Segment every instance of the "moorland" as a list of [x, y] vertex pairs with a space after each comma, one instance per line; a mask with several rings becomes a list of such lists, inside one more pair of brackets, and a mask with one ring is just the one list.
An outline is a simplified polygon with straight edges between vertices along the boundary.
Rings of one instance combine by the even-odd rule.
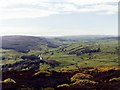
[[3, 90], [23, 90], [21, 89], [28, 90], [114, 90], [112, 89], [119, 90], [120, 88], [120, 65], [119, 58], [120, 50], [119, 41], [119, 37], [114, 36], [98, 35], [85, 35], [81, 36], [72, 36], [50, 37], [45, 37], [23, 36], [2, 36], [2, 41], [0, 44], [0, 62], [2, 73], [2, 80], [1, 82], [3, 86]]

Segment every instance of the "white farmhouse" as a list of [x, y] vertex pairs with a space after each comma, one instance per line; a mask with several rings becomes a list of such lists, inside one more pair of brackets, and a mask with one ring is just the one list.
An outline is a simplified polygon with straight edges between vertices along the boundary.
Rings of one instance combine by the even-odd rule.
[[43, 60], [42, 56], [40, 55], [38, 56], [40, 60]]

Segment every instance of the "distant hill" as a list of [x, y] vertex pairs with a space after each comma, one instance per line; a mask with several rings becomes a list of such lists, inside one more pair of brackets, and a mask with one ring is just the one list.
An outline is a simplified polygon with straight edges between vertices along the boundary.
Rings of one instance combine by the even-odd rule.
[[105, 35], [80, 35], [76, 36], [65, 36], [57, 37], [62, 40], [76, 41], [86, 41], [95, 40], [108, 39], [117, 39], [117, 36]]
[[42, 37], [38, 37], [28, 36], [2, 36], [2, 46], [0, 46], [1, 47], [4, 49], [11, 49], [21, 52], [25, 53], [26, 52], [27, 52], [35, 47], [35, 46], [40, 45], [48, 45], [46, 46], [53, 48], [58, 46], [54, 44], [47, 39]]
[[[29, 51], [39, 45], [39, 46], [41, 45], [45, 46], [43, 45], [47, 45], [47, 47], [51, 48], [55, 48], [59, 46], [60, 44], [72, 42], [86, 41], [97, 40], [102, 40], [115, 39], [119, 39], [115, 36], [103, 35], [87, 35], [73, 36], [69, 36], [53, 37], [42, 37], [26, 36], [20, 36], [17, 35], [13, 36], [4, 36], [0, 37], [0, 47], [4, 49], [12, 49], [17, 51], [22, 52], [24, 53]], [[2, 37], [2, 41], [1, 39]]]

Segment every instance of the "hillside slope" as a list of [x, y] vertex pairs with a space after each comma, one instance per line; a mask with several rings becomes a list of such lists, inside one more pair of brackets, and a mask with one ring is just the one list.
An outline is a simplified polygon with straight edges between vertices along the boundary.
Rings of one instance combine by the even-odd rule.
[[27, 52], [32, 49], [34, 49], [34, 47], [36, 47], [38, 45], [47, 45], [48, 47], [52, 47], [53, 48], [58, 46], [52, 43], [48, 40], [46, 38], [40, 37], [26, 36], [3, 36], [2, 39], [2, 48], [5, 49], [11, 49], [21, 52]]

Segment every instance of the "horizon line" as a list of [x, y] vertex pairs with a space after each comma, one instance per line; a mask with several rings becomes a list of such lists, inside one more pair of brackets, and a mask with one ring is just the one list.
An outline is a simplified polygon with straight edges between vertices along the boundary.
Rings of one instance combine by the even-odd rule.
[[28, 36], [41, 37], [59, 37], [72, 36], [118, 36], [120, 35], [116, 35], [112, 34], [114, 35], [108, 34], [85, 34], [73, 35], [33, 35], [21, 34], [7, 34], [5, 35], [0, 35], [1, 36]]

